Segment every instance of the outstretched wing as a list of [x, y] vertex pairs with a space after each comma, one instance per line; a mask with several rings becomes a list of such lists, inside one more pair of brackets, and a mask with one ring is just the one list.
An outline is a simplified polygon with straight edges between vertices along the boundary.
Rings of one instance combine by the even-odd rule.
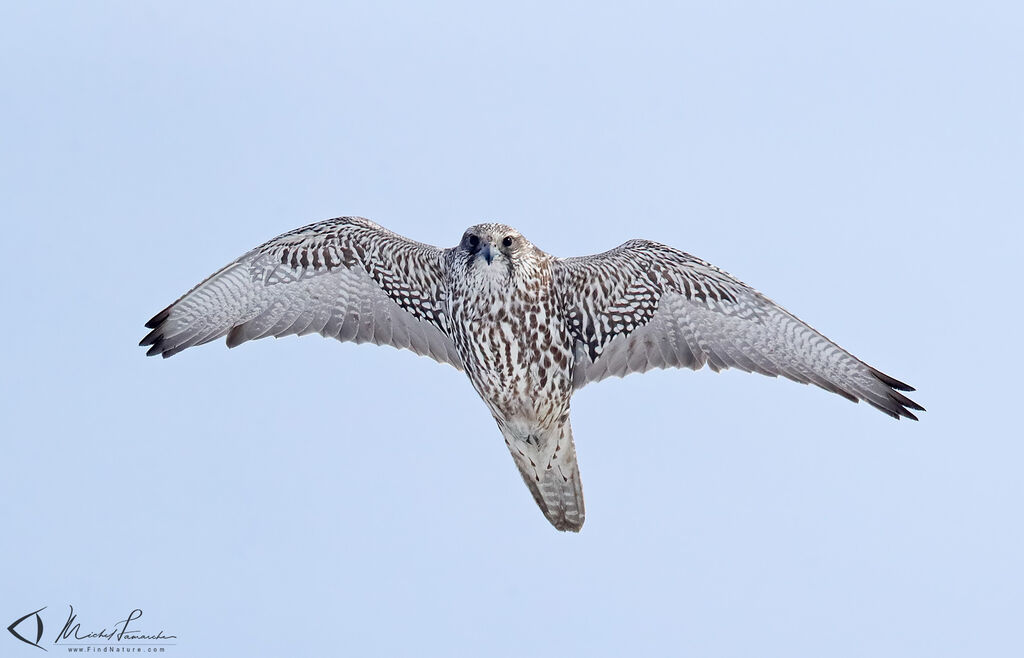
[[169, 357], [189, 347], [226, 336], [229, 348], [259, 337], [317, 333], [344, 341], [365, 342], [404, 348], [462, 369], [462, 363], [447, 332], [442, 250], [397, 235], [364, 218], [342, 217], [313, 224], [284, 234], [260, 246], [221, 269], [151, 319], [146, 326], [152, 330], [139, 344], [150, 347], [147, 354]]
[[898, 391], [913, 391], [911, 387], [872, 368], [752, 288], [702, 260], [667, 246], [645, 240], [633, 240], [600, 255], [554, 260], [555, 281], [563, 301], [564, 312], [576, 342], [576, 363], [573, 374], [575, 388], [612, 375], [621, 376], [654, 368], [683, 367], [698, 369], [707, 364], [715, 371], [730, 367], [814, 384], [854, 401], [863, 400], [891, 416], [917, 419], [911, 411], [924, 409]]

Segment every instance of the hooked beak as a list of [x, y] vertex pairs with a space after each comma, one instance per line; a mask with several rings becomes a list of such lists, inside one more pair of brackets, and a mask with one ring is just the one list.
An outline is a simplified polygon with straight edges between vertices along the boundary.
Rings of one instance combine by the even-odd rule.
[[489, 266], [492, 263], [494, 255], [491, 249], [490, 243], [485, 243], [481, 245], [480, 252], [482, 256], [486, 261]]

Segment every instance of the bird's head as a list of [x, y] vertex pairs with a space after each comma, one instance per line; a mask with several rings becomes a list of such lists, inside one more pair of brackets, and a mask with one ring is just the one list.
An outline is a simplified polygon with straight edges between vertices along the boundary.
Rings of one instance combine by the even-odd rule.
[[464, 257], [467, 270], [494, 275], [512, 276], [517, 265], [536, 249], [515, 229], [506, 225], [493, 223], [486, 223], [473, 226], [466, 230], [457, 249]]

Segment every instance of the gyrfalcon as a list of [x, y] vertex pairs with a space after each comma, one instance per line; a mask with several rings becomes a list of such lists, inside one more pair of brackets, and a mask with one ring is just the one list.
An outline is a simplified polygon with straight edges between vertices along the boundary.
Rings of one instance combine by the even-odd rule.
[[171, 356], [187, 348], [225, 336], [229, 348], [259, 337], [317, 333], [343, 341], [366, 342], [408, 349], [464, 371], [494, 417], [522, 477], [547, 519], [559, 530], [579, 531], [584, 523], [584, 505], [569, 415], [571, 395], [587, 383], [655, 368], [733, 368], [810, 383], [854, 401], [862, 400], [894, 418], [916, 418], [912, 411], [924, 409], [900, 392], [915, 389], [869, 366], [749, 286], [694, 256], [652, 241], [634, 239], [602, 254], [561, 259], [540, 250], [509, 225], [487, 223], [469, 227], [456, 247], [440, 249], [405, 238], [361, 217], [340, 217], [293, 230], [259, 246], [210, 276], [145, 324], [152, 330], [141, 342], [150, 355]]

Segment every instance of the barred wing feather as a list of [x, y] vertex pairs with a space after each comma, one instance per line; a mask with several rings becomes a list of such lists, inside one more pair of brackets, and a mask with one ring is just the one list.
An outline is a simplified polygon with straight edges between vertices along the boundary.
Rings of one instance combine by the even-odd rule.
[[772, 376], [781, 375], [800, 383], [811, 383], [854, 401], [863, 400], [890, 416], [917, 419], [911, 410], [924, 409], [899, 392], [915, 389], [865, 364], [805, 323], [753, 289], [710, 264], [670, 247], [645, 240], [633, 240], [600, 255], [555, 260], [555, 279], [576, 344], [577, 361], [573, 374], [576, 389], [600, 379], [658, 368], [685, 367], [697, 370], [706, 364], [716, 371], [730, 367]]
[[254, 249], [206, 279], [146, 323], [152, 330], [139, 344], [150, 347], [147, 354], [168, 357], [188, 348], [226, 336], [228, 347], [268, 336], [317, 333], [343, 341], [366, 342], [403, 348], [462, 369], [462, 363], [447, 332], [442, 250], [401, 237], [363, 218], [344, 217], [313, 224], [282, 235]]

